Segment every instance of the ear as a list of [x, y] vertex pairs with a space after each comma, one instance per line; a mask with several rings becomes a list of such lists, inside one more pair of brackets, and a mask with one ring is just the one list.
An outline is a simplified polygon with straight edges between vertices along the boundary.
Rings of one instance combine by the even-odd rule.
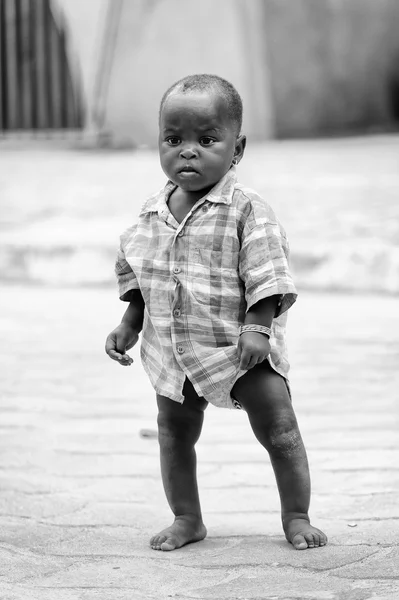
[[234, 155], [234, 160], [235, 158], [237, 164], [240, 162], [244, 154], [244, 152], [246, 145], [246, 136], [244, 135], [239, 135], [236, 141]]

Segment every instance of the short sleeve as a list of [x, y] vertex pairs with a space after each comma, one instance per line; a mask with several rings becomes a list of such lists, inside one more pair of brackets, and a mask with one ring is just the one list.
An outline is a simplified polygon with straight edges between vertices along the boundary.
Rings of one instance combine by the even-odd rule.
[[118, 251], [115, 266], [115, 270], [119, 291], [119, 296], [122, 301], [130, 302], [131, 290], [139, 289], [138, 281], [130, 265], [125, 258], [124, 244], [128, 235], [132, 233], [133, 228], [122, 234], [120, 241], [120, 247]]
[[245, 286], [245, 296], [248, 309], [260, 300], [275, 295], [281, 295], [275, 318], [279, 316], [291, 307], [297, 297], [297, 291], [293, 282], [289, 267], [289, 246], [283, 229], [277, 221], [269, 221], [263, 218], [262, 222], [258, 222], [251, 228], [244, 227], [240, 255], [239, 272]]

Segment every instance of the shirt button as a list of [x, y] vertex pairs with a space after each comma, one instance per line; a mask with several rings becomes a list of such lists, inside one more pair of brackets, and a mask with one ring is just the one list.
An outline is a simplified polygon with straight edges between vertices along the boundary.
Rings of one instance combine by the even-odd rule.
[[203, 206], [202, 209], [203, 212], [207, 212], [208, 211], [208, 207], [207, 206]]
[[179, 237], [182, 237], [184, 235], [183, 231], [180, 231], [178, 234]]
[[182, 312], [178, 309], [176, 309], [173, 311], [173, 315], [176, 317], [180, 317], [181, 313]]
[[184, 348], [182, 346], [178, 346], [177, 348], [177, 352], [180, 354], [183, 354], [184, 352]]
[[173, 273], [177, 274], [181, 272], [181, 268], [179, 267], [174, 267], [173, 269]]

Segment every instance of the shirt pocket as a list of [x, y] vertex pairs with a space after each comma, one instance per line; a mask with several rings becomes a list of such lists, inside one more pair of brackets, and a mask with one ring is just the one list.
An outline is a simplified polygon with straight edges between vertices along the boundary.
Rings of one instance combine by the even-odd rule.
[[203, 233], [198, 233], [190, 243], [189, 250], [189, 261], [194, 264], [201, 265], [205, 268], [233, 270], [238, 272], [238, 266], [240, 246], [238, 238], [234, 235], [228, 235], [226, 234], [218, 236], [212, 235], [207, 235]]
[[239, 250], [218, 250], [196, 246], [190, 251], [189, 288], [195, 302], [207, 306], [211, 313], [217, 313], [224, 318], [236, 319], [242, 303], [244, 295], [243, 283], [239, 275], [238, 266]]

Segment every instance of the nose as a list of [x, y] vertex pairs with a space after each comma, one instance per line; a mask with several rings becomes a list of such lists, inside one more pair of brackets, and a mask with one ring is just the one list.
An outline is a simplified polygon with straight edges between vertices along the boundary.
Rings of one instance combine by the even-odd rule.
[[192, 159], [198, 156], [198, 155], [194, 148], [192, 147], [186, 147], [182, 149], [180, 153], [180, 156], [186, 160]]

